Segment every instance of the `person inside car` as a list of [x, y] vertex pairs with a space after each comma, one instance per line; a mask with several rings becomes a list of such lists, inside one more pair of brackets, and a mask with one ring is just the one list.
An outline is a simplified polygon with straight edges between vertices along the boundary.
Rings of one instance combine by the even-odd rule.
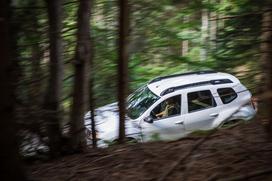
[[172, 98], [170, 98], [165, 101], [166, 104], [165, 109], [161, 112], [157, 114], [156, 113], [156, 118], [163, 118], [177, 114], [178, 114], [178, 107], [176, 101]]

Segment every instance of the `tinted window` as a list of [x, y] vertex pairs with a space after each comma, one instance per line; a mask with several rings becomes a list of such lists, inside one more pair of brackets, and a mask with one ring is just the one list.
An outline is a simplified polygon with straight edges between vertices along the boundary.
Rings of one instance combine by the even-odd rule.
[[180, 115], [181, 109], [181, 95], [176, 95], [178, 96], [171, 97], [162, 102], [152, 110], [151, 115], [152, 117], [156, 119], [165, 118], [172, 116]]
[[204, 91], [200, 91], [188, 93], [188, 112], [191, 112], [205, 109], [213, 107], [217, 106], [216, 105], [216, 103], [209, 89]]
[[236, 92], [231, 88], [221, 88], [217, 90], [218, 93], [223, 103], [226, 104], [232, 102], [237, 96]]

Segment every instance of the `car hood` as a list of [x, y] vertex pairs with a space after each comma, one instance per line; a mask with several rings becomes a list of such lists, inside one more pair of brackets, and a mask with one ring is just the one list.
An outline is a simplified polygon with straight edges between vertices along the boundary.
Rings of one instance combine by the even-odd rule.
[[[95, 111], [95, 115], [96, 129], [98, 132], [98, 136], [100, 139], [107, 140], [112, 140], [117, 138], [118, 137], [119, 123], [119, 116], [118, 105], [115, 101], [115, 103], [109, 104], [102, 107], [96, 109]], [[125, 128], [126, 126], [126, 134], [132, 134], [140, 131], [138, 127], [136, 122], [128, 117], [126, 117]], [[91, 130], [91, 123], [90, 114], [91, 116], [90, 110], [85, 116], [84, 121], [85, 119], [85, 126], [87, 129]]]

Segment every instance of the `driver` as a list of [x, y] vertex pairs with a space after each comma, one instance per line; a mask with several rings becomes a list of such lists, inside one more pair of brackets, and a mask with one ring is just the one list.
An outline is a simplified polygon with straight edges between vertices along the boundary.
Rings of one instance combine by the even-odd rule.
[[161, 112], [157, 114], [156, 115], [157, 118], [162, 118], [177, 114], [178, 114], [178, 111], [177, 106], [173, 98], [170, 98], [165, 101], [166, 103], [165, 109]]

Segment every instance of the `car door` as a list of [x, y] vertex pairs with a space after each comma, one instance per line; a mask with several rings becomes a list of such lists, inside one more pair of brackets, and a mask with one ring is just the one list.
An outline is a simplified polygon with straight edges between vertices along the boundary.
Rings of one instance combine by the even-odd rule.
[[[143, 135], [143, 139], [144, 141], [167, 140], [173, 140], [181, 137], [185, 134], [185, 130], [183, 124], [183, 117], [181, 114], [181, 95], [177, 95], [169, 98], [159, 103], [151, 112], [150, 116], [153, 117], [153, 123], [150, 123], [143, 121], [141, 126]], [[163, 117], [159, 118], [154, 117], [160, 114], [164, 110], [166, 106], [165, 105], [168, 99], [174, 99], [175, 101], [177, 112], [172, 115], [167, 115]]]
[[187, 109], [186, 113], [184, 116], [184, 125], [186, 130], [197, 130], [199, 129], [204, 130], [211, 129], [213, 125], [213, 121], [219, 116], [219, 111], [220, 107], [217, 102], [216, 102], [212, 93], [210, 89], [206, 89], [204, 90], [188, 92], [185, 98], [186, 109]]

